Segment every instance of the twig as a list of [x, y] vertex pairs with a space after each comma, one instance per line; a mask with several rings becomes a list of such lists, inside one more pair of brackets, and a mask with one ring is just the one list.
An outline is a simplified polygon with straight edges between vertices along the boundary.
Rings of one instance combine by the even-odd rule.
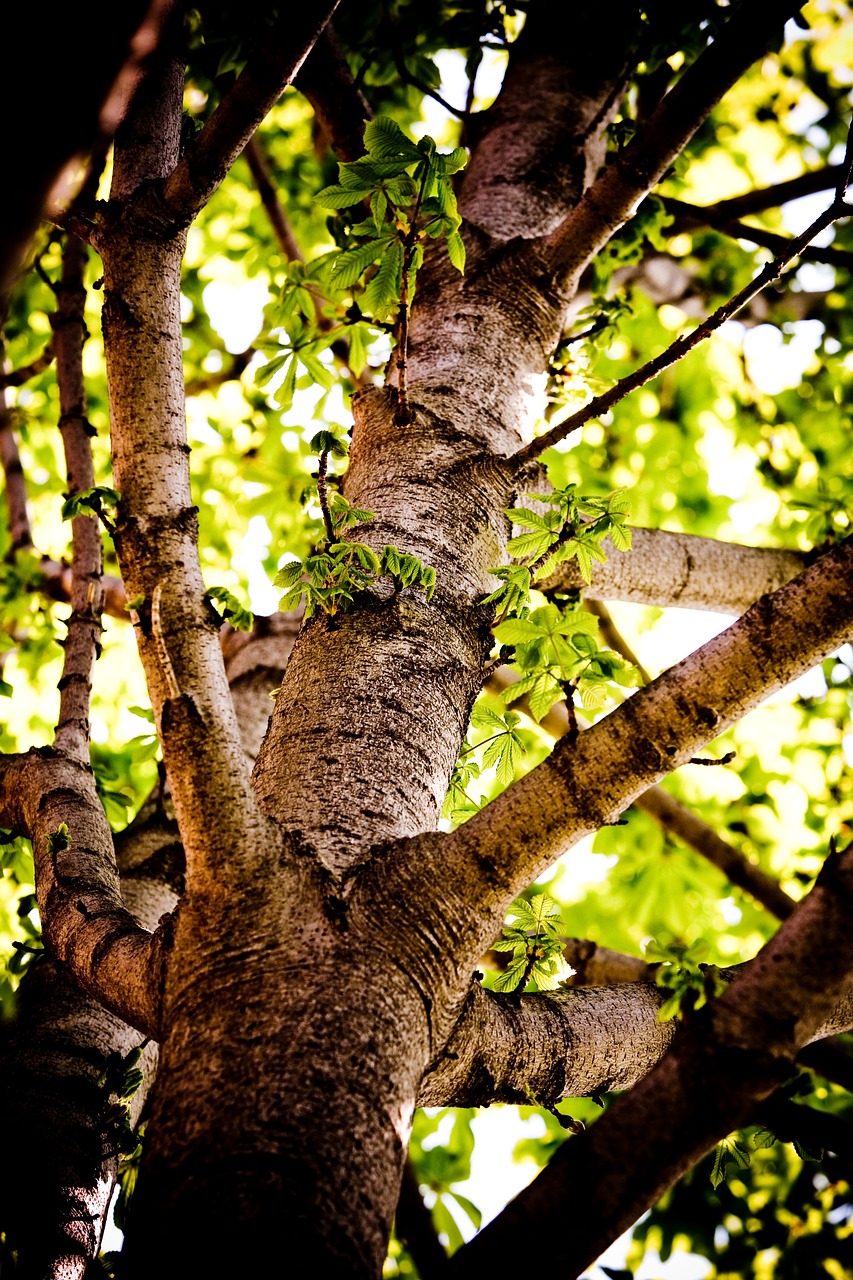
[[588, 422], [608, 411], [630, 393], [642, 386], [676, 363], [740, 310], [767, 285], [779, 277], [785, 267], [821, 231], [841, 217], [849, 215], [850, 208], [837, 193], [832, 203], [800, 236], [792, 240], [785, 250], [764, 267], [746, 286], [719, 308], [691, 333], [678, 338], [660, 354], [592, 400], [583, 408], [514, 454], [511, 461], [519, 470], [539, 458], [545, 451], [566, 438]]
[[[755, 227], [719, 213], [712, 207], [697, 206], [666, 197], [662, 201], [666, 210], [675, 216], [674, 232], [693, 227], [708, 226], [734, 238], [748, 241], [756, 245], [769, 249], [777, 254], [783, 254], [791, 243], [791, 238], [759, 227]], [[840, 267], [848, 271], [853, 271], [853, 252], [829, 246], [805, 248], [799, 255], [802, 261], [818, 262]]]
[[754, 189], [741, 195], [717, 202], [713, 205], [703, 207], [703, 212], [730, 219], [735, 219], [771, 208], [776, 208], [790, 201], [825, 190], [835, 189], [839, 181], [844, 175], [844, 165], [841, 163], [805, 173], [796, 178], [766, 187]]
[[322, 451], [319, 456], [317, 480], [318, 494], [327, 539], [330, 544], [336, 541], [336, 535], [328, 501], [327, 483], [328, 463], [329, 451]]

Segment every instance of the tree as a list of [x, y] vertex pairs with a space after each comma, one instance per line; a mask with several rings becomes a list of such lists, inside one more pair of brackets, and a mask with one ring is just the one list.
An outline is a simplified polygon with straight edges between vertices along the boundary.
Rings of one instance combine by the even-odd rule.
[[[170, 16], [115, 137], [108, 179], [92, 169], [69, 211], [37, 239], [32, 269], [9, 295], [2, 454], [6, 475], [4, 638], [13, 711], [1, 745], [0, 799], [10, 957], [4, 982], [2, 1239], [10, 1275], [81, 1276], [94, 1257], [117, 1173], [125, 1248], [91, 1267], [130, 1278], [274, 1269], [354, 1277], [380, 1274], [396, 1214], [390, 1274], [477, 1276], [542, 1255], [557, 1274], [578, 1275], [649, 1208], [638, 1238], [708, 1247], [725, 1212], [733, 1267], [772, 1246], [778, 1275], [833, 1273], [844, 1267], [849, 1063], [840, 1035], [852, 1027], [850, 780], [842, 766], [852, 669], [835, 655], [853, 631], [847, 454], [848, 74], [834, 70], [851, 32], [844, 3], [634, 4], [566, 11], [558, 4], [328, 3], [298, 13], [206, 4]], [[537, 1107], [546, 1135], [528, 1145], [545, 1169], [478, 1237], [446, 1259], [436, 1231], [459, 1232], [447, 1201], [465, 1171], [471, 1109], [501, 1102]], [[601, 600], [720, 610], [737, 621], [652, 680], [646, 676]], [[807, 379], [772, 397], [716, 331], [734, 316], [794, 341], [819, 331]], [[574, 942], [560, 919], [554, 862], [595, 831], [598, 850], [620, 856], [610, 882], [568, 905]], [[208, 314], [233, 282], [267, 299], [262, 330], [249, 351], [225, 352]], [[416, 127], [425, 101], [444, 102], [442, 49], [464, 62], [468, 94], [438, 145]], [[250, 619], [240, 571], [253, 557], [276, 575], [285, 612]], [[772, 704], [766, 729], [749, 713], [820, 663], [826, 691]], [[55, 717], [45, 702], [56, 638], [53, 601], [69, 603]], [[785, 233], [780, 207], [820, 192], [819, 212], [802, 234]], [[507, 66], [493, 104], [475, 78], [490, 59]], [[435, 1146], [437, 1115], [414, 1108], [458, 1108], [451, 1140]], [[152, 710], [132, 704], [131, 634]], [[557, 1106], [567, 1097], [604, 1114], [586, 1129]], [[785, 1225], [805, 1205], [820, 1221], [806, 1232]], [[677, 858], [670, 831], [708, 861]], [[818, 1147], [832, 1153], [818, 1178], [806, 1162]], [[299, 431], [313, 394], [320, 421]]]

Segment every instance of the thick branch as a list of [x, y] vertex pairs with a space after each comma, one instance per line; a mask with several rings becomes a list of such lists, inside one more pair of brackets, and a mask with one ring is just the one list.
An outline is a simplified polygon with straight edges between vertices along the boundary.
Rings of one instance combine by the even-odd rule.
[[[68, 620], [63, 669], [59, 683], [60, 703], [54, 746], [85, 764], [89, 758], [89, 712], [93, 666], [100, 649], [103, 590], [101, 585], [102, 549], [99, 524], [95, 515], [79, 514], [72, 520], [71, 616]], [[86, 331], [84, 313], [86, 295], [84, 281], [88, 250], [81, 240], [70, 235], [64, 248], [62, 278], [56, 290], [57, 310], [52, 317], [60, 407], [59, 425], [63, 443], [69, 498], [91, 489], [95, 484], [90, 427], [86, 414], [86, 398], [82, 358]]]
[[[4, 164], [10, 189], [15, 189], [15, 199], [6, 198], [0, 207], [0, 311], [49, 198], [69, 161], [89, 148], [99, 135], [110, 137], [142, 61], [156, 41], [164, 4], [159, 0], [133, 0], [120, 6], [99, 6], [87, 13], [88, 21], [82, 21], [77, 6], [56, 6], [46, 26], [43, 12], [36, 7], [18, 6], [4, 16], [4, 36], [7, 49], [39, 50], [39, 78], [46, 91], [31, 96], [27, 103], [27, 130], [8, 133], [4, 150]], [[0, 88], [0, 117], [12, 121], [21, 110], [20, 85], [15, 76], [7, 73]]]
[[307, 97], [331, 148], [339, 159], [346, 162], [355, 161], [363, 152], [363, 125], [372, 115], [369, 105], [354, 81], [329, 23], [325, 28], [297, 74], [295, 87]]
[[[814, 890], [774, 938], [722, 996], [687, 1024], [659, 1066], [584, 1134], [563, 1145], [544, 1172], [450, 1264], [449, 1275], [483, 1275], [497, 1265], [513, 1267], [531, 1232], [564, 1274], [576, 1276], [716, 1142], [748, 1121], [757, 1107], [791, 1071], [797, 1052], [831, 1025], [835, 1010], [845, 1002], [849, 1018], [853, 954], [853, 934], [848, 926], [853, 899], [853, 848], [842, 855], [830, 856]], [[644, 1151], [644, 1160], [624, 1159], [624, 1152]], [[571, 1229], [566, 1228], [565, 1212], [572, 1213]]]
[[440, 859], [443, 891], [449, 904], [458, 892], [482, 905], [480, 920], [471, 924], [470, 938], [457, 943], [461, 964], [473, 963], [491, 939], [509, 902], [559, 856], [585, 835], [613, 820], [651, 785], [688, 760], [744, 714], [837, 649], [853, 633], [853, 540], [849, 539], [822, 556], [811, 568], [772, 595], [761, 598], [740, 620], [671, 669], [572, 742], [560, 741], [549, 758], [435, 847]]
[[[17, 996], [15, 1021], [2, 1043], [0, 1055], [0, 1126], [12, 1151], [29, 1144], [39, 1152], [39, 1195], [22, 1200], [15, 1190], [18, 1171], [10, 1160], [0, 1167], [0, 1228], [18, 1251], [20, 1267], [31, 1266], [34, 1274], [51, 1275], [50, 1266], [60, 1259], [62, 1280], [78, 1280], [97, 1253], [117, 1165], [115, 1099], [99, 1081], [110, 1054], [124, 1056], [140, 1042], [140, 1034], [81, 991], [48, 959], [29, 968]], [[173, 910], [183, 886], [183, 853], [168, 794], [158, 788], [115, 841], [124, 902], [143, 926], [154, 929], [162, 915]], [[257, 620], [250, 635], [224, 630], [221, 637], [244, 748], [253, 761], [269, 714], [269, 690], [279, 682], [298, 626], [298, 619], [280, 614]], [[135, 1122], [148, 1094], [155, 1068], [156, 1048], [151, 1043], [144, 1054], [145, 1079], [133, 1099], [131, 1122]], [[8, 1220], [1, 1206], [8, 1205]]]
[[148, 1035], [157, 1035], [159, 1021], [157, 964], [158, 941], [138, 924], [121, 899], [112, 835], [97, 794], [91, 768], [48, 747], [19, 756], [0, 757], [0, 823], [26, 833], [33, 842], [36, 887], [47, 947], [58, 963], [67, 967], [81, 985], [103, 1005]]
[[593, 563], [591, 584], [586, 586], [574, 560], [562, 563], [540, 586], [545, 590], [582, 588], [591, 599], [627, 601], [661, 607], [677, 607], [740, 615], [761, 596], [778, 588], [804, 570], [808, 558], [805, 553], [784, 549], [750, 547], [692, 535], [635, 527], [632, 532], [632, 549], [626, 553], [618, 552], [607, 540], [603, 545], [608, 557], [605, 563]]
[[656, 185], [718, 101], [766, 50], [775, 32], [799, 7], [790, 0], [758, 0], [742, 7], [661, 102], [631, 145], [621, 152], [586, 192], [580, 202], [548, 239], [553, 266], [563, 281], [573, 280], [634, 211], [640, 200]]
[[337, 6], [338, 0], [316, 0], [297, 9], [287, 8], [282, 10], [261, 46], [254, 51], [246, 65], [201, 132], [192, 148], [176, 166], [164, 185], [162, 197], [170, 215], [180, 227], [188, 225], [208, 200], [301, 66]]
[[126, 213], [112, 223], [108, 209], [101, 249], [104, 266], [104, 328], [112, 428], [113, 475], [121, 496], [115, 541], [129, 598], [143, 597], [134, 618], [140, 654], [154, 709], [190, 874], [240, 874], [240, 860], [261, 857], [268, 831], [259, 817], [242, 751], [218, 638], [218, 625], [206, 602], [198, 554], [197, 527], [190, 488], [183, 382], [180, 303], [181, 234], [169, 239], [138, 219], [134, 188], [162, 171], [176, 158], [182, 95], [181, 63], [167, 56], [149, 76], [116, 140], [115, 170]]

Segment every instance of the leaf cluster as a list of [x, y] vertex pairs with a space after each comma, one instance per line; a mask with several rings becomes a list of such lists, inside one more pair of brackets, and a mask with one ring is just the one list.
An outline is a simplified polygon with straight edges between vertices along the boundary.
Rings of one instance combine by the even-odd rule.
[[559, 935], [565, 931], [558, 904], [545, 893], [533, 895], [530, 901], [518, 899], [507, 914], [515, 921], [504, 926], [501, 937], [493, 945], [493, 950], [511, 952], [512, 957], [507, 967], [494, 981], [494, 989], [498, 991], [525, 990], [529, 981], [534, 980], [539, 991], [554, 991], [561, 982], [571, 976], [575, 972], [563, 959], [563, 943]]
[[512, 702], [526, 695], [531, 714], [537, 722], [541, 721], [554, 704], [577, 693], [584, 708], [589, 711], [601, 710], [614, 686], [631, 687], [638, 683], [638, 673], [633, 666], [613, 650], [600, 648], [597, 637], [598, 619], [581, 608], [562, 607], [549, 603], [519, 617], [510, 618], [494, 627], [494, 634], [502, 646], [513, 648], [512, 664], [520, 678], [503, 692], [504, 701]]
[[328, 280], [332, 290], [351, 291], [367, 270], [377, 266], [360, 299], [361, 310], [385, 321], [398, 307], [403, 290], [403, 275], [407, 274], [409, 295], [413, 294], [416, 274], [423, 261], [423, 242], [427, 239], [445, 238], [450, 261], [460, 271], [464, 271], [465, 249], [459, 230], [461, 222], [450, 178], [466, 164], [465, 149], [458, 147], [446, 154], [439, 153], [435, 141], [427, 136], [413, 143], [393, 119], [380, 115], [365, 125], [364, 138], [366, 155], [353, 162], [339, 164], [339, 181], [321, 190], [315, 198], [320, 205], [338, 211], [368, 202], [371, 216], [351, 226], [349, 237], [357, 242], [335, 254]]
[[582, 496], [572, 484], [548, 493], [524, 495], [548, 507], [544, 514], [521, 506], [504, 511], [513, 524], [527, 530], [509, 540], [508, 551], [521, 562], [491, 570], [502, 584], [482, 601], [497, 606], [498, 620], [492, 631], [521, 678], [502, 694], [507, 703], [527, 695], [532, 716], [540, 722], [556, 702], [566, 699], [572, 706], [575, 690], [588, 710], [601, 709], [614, 686], [633, 687], [640, 681], [635, 668], [614, 651], [598, 646], [598, 619], [576, 606], [550, 603], [531, 611], [529, 605], [532, 584], [551, 573], [558, 564], [576, 558], [582, 577], [590, 582], [592, 562], [607, 560], [601, 544], [607, 536], [620, 551], [631, 547], [627, 504], [620, 489], [605, 497]]
[[701, 1008], [726, 989], [727, 983], [716, 965], [701, 963], [701, 958], [708, 951], [701, 940], [688, 945], [675, 943], [663, 944], [651, 939], [646, 945], [645, 951], [647, 962], [661, 965], [655, 975], [656, 985], [669, 993], [658, 1012], [658, 1022], [665, 1022], [675, 1018], [682, 1019], [688, 1014]]
[[374, 512], [353, 508], [340, 493], [332, 493], [329, 500], [329, 510], [336, 540], [323, 544], [303, 559], [296, 559], [284, 565], [275, 576], [274, 585], [286, 589], [278, 607], [284, 611], [295, 609], [304, 601], [306, 619], [318, 610], [332, 616], [351, 607], [358, 592], [366, 591], [383, 577], [393, 581], [395, 598], [405, 588], [414, 587], [423, 591], [427, 600], [431, 599], [436, 586], [435, 570], [414, 556], [388, 544], [378, 553], [366, 543], [342, 536], [348, 528], [373, 520]]
[[109, 514], [114, 512], [120, 500], [120, 494], [114, 489], [108, 486], [95, 486], [78, 494], [67, 497], [63, 503], [61, 510], [62, 520], [70, 520], [81, 514], [97, 517], [112, 533], [114, 524]]
[[485, 738], [473, 744], [466, 741], [452, 773], [442, 811], [444, 817], [457, 824], [478, 810], [480, 805], [469, 793], [468, 789], [472, 781], [480, 777], [485, 769], [494, 769], [498, 782], [504, 787], [513, 781], [527, 748], [517, 727], [521, 718], [513, 711], [502, 712], [480, 699], [472, 709], [471, 728], [487, 732]]
[[[241, 604], [237, 599], [227, 588], [220, 586], [215, 586], [207, 589], [204, 594], [204, 598], [216, 618], [218, 626], [227, 620], [235, 630], [249, 632], [253, 624], [253, 614]], [[218, 602], [222, 609], [217, 608], [214, 602]]]

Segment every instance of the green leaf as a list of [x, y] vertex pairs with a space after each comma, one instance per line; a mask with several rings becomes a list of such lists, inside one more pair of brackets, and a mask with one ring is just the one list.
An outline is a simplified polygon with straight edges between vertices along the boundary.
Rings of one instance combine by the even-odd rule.
[[287, 563], [278, 571], [273, 580], [273, 585], [278, 587], [287, 588], [293, 587], [300, 579], [305, 571], [302, 561], [297, 560]]
[[399, 302], [402, 285], [402, 273], [404, 252], [401, 243], [396, 238], [389, 242], [387, 250], [383, 255], [376, 273], [368, 285], [364, 295], [364, 307], [379, 318], [384, 318]]
[[466, 249], [461, 235], [458, 230], [450, 233], [447, 238], [447, 246], [448, 256], [451, 263], [460, 273], [464, 273], [466, 262]]
[[710, 1177], [711, 1184], [716, 1190], [726, 1179], [726, 1172], [728, 1152], [724, 1144], [720, 1144], [715, 1148], [713, 1165]]
[[359, 203], [371, 193], [371, 184], [367, 183], [348, 187], [336, 184], [331, 185], [323, 189], [314, 197], [315, 202], [325, 207], [337, 210], [343, 209]]
[[332, 430], [324, 429], [315, 434], [310, 441], [309, 447], [312, 453], [321, 454], [325, 453], [338, 458], [345, 458], [348, 453], [347, 445]]
[[379, 159], [405, 159], [407, 164], [417, 163], [421, 158], [421, 154], [416, 145], [408, 139], [398, 124], [388, 116], [381, 115], [365, 123], [364, 136], [365, 148], [370, 156]]
[[[205, 591], [205, 599], [222, 620], [228, 620], [233, 628], [240, 631], [251, 631], [253, 623], [253, 616], [226, 587], [214, 586]], [[214, 602], [219, 602], [223, 607], [221, 612], [215, 608]]]
[[354, 285], [366, 268], [374, 263], [385, 252], [392, 241], [397, 238], [392, 234], [374, 238], [366, 243], [341, 253], [336, 257], [331, 274], [331, 283], [335, 288], [346, 289]]

